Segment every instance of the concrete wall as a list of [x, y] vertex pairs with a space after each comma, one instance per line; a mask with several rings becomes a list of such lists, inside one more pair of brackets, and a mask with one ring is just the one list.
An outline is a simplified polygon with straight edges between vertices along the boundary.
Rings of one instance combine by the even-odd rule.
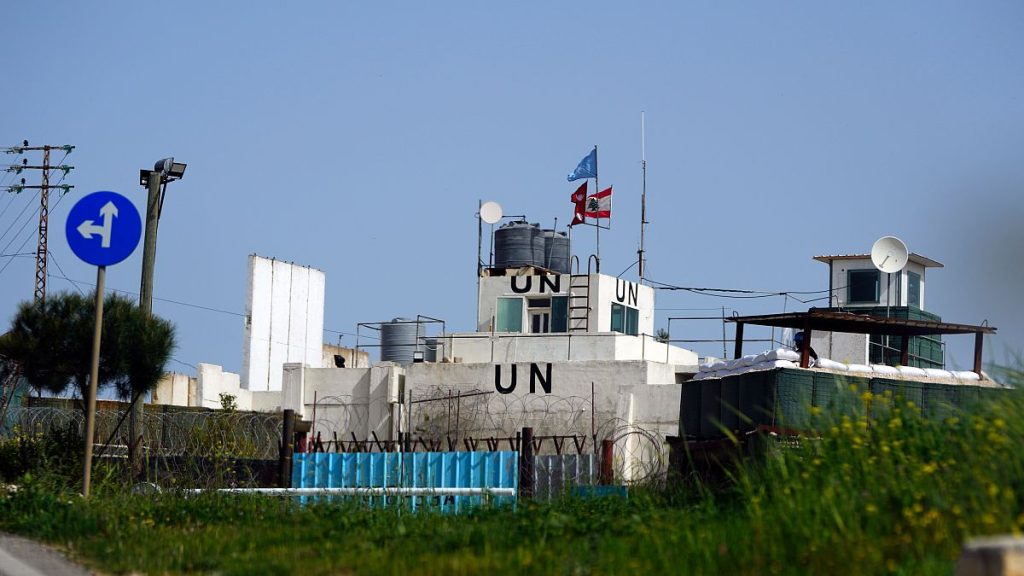
[[224, 372], [222, 366], [202, 363], [197, 365], [196, 394], [192, 401], [191, 406], [210, 408], [222, 408], [221, 394], [234, 395], [236, 405], [239, 410], [252, 410], [251, 394], [249, 390], [241, 388], [239, 374]]
[[651, 336], [636, 337], [609, 332], [603, 334], [583, 333], [532, 335], [486, 334], [455, 334], [444, 338], [445, 349], [450, 351], [446, 356], [458, 363], [485, 363], [496, 362], [545, 361], [644, 360], [674, 365], [697, 366], [697, 355], [692, 351], [658, 342]]
[[[618, 303], [638, 310], [638, 334], [654, 334], [654, 292], [652, 288], [614, 277], [600, 274], [592, 274], [588, 277], [590, 312], [587, 332], [611, 332], [611, 303]], [[481, 278], [477, 323], [477, 332], [491, 332], [495, 318], [497, 299], [503, 297], [549, 297], [555, 295], [570, 295], [570, 275], [514, 275]], [[523, 324], [525, 332], [529, 330], [525, 305]]]
[[659, 386], [624, 386], [619, 389], [618, 419], [623, 423], [618, 429], [612, 431], [615, 458], [614, 467], [619, 477], [628, 482], [650, 480], [656, 474], [667, 470], [669, 449], [664, 437], [678, 434], [679, 424], [679, 410], [682, 386], [674, 384]]
[[[550, 297], [554, 295], [561, 295], [565, 296], [569, 295], [570, 275], [536, 275], [532, 274], [519, 276], [515, 275], [509, 276], [481, 277], [480, 282], [479, 302], [477, 316], [477, 332], [491, 332], [495, 318], [498, 297]], [[524, 330], [528, 330], [525, 306], [523, 322]]]
[[185, 374], [171, 373], [165, 373], [152, 393], [151, 402], [155, 404], [186, 406], [192, 406], [193, 398], [195, 394], [196, 380]]
[[[451, 435], [457, 427], [461, 433], [478, 436], [512, 436], [524, 426], [534, 426], [538, 434], [590, 434], [592, 413], [596, 415], [597, 428], [614, 426], [622, 416], [620, 392], [623, 386], [635, 386], [632, 394], [644, 397], [645, 391], [665, 386], [647, 385], [652, 374], [673, 390], [674, 375], [665, 366], [643, 361], [596, 361], [588, 362], [545, 362], [485, 364], [419, 363], [404, 367], [387, 362], [370, 368], [347, 369], [302, 367], [290, 364], [285, 376], [281, 407], [295, 409], [303, 418], [314, 420], [314, 426], [326, 439], [355, 437], [362, 441], [375, 432], [380, 440], [397, 439], [398, 432], [410, 429], [421, 435]], [[678, 427], [678, 398], [664, 406], [659, 399], [640, 406], [642, 412], [655, 405], [659, 411], [652, 416], [641, 414], [645, 421], [661, 422], [660, 411], [675, 412], [665, 422]]]
[[369, 352], [328, 344], [323, 344], [323, 351], [322, 360], [320, 366], [326, 368], [335, 366], [334, 355], [341, 355], [345, 360], [345, 364], [346, 368], [365, 368], [370, 366]]
[[821, 358], [827, 358], [848, 364], [867, 364], [869, 352], [869, 335], [865, 334], [822, 332], [812, 332], [811, 345]]
[[593, 275], [591, 282], [591, 290], [590, 297], [595, 316], [591, 318], [591, 331], [604, 332], [611, 332], [611, 307], [613, 303], [619, 304], [638, 310], [638, 334], [654, 334], [654, 292], [652, 288], [622, 279], [604, 275]]
[[236, 409], [275, 412], [281, 410], [282, 400], [282, 391], [253, 392], [241, 387], [239, 374], [225, 372], [221, 366], [202, 363], [197, 366], [197, 377], [191, 377], [183, 374], [167, 373], [152, 394], [152, 404], [162, 404], [193, 407], [202, 407], [218, 409], [222, 407], [220, 394], [227, 394], [235, 397]]
[[250, 254], [242, 380], [247, 389], [255, 391], [281, 390], [281, 368], [285, 363], [298, 362], [314, 367], [320, 367], [323, 359], [322, 343], [325, 284], [324, 273], [315, 269]]

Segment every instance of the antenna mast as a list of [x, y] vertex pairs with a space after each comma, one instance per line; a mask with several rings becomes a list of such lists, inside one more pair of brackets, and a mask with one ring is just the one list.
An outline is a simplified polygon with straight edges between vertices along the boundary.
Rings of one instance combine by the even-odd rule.
[[645, 271], [646, 267], [644, 246], [646, 219], [646, 165], [645, 142], [645, 112], [641, 111], [641, 139], [642, 159], [641, 163], [642, 171], [641, 217], [640, 243], [638, 251], [638, 268], [640, 283], [643, 284], [645, 280]]

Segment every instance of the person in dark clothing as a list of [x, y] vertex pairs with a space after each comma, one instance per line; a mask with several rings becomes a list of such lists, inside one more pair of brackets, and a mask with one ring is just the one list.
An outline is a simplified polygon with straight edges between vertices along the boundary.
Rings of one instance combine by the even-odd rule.
[[818, 356], [814, 349], [810, 346], [810, 342], [806, 337], [805, 333], [801, 331], [795, 334], [794, 339], [795, 347], [796, 351], [802, 354], [805, 347], [807, 348], [810, 358], [816, 361], [818, 360]]

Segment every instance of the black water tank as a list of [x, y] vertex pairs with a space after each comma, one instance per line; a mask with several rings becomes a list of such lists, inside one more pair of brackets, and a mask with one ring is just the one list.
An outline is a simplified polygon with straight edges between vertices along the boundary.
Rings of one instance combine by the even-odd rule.
[[560, 274], [566, 274], [570, 273], [570, 243], [567, 235], [563, 232], [557, 232], [553, 230], [544, 230], [542, 234], [544, 241], [544, 265], [543, 267]]
[[512, 268], [528, 266], [544, 267], [544, 239], [538, 225], [519, 221], [506, 224], [494, 232], [495, 257], [494, 266], [498, 268]]

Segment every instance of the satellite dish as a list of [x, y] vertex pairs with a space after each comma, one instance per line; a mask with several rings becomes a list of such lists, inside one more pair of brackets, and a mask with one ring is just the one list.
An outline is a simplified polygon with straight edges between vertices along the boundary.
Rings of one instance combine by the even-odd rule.
[[502, 207], [496, 202], [492, 201], [488, 201], [481, 206], [480, 211], [480, 218], [485, 222], [489, 224], [493, 224], [499, 221], [503, 215]]
[[907, 262], [909, 253], [907, 247], [903, 241], [893, 236], [884, 236], [876, 241], [873, 246], [871, 252], [871, 259], [875, 267], [882, 272], [893, 273], [901, 271], [905, 266]]

